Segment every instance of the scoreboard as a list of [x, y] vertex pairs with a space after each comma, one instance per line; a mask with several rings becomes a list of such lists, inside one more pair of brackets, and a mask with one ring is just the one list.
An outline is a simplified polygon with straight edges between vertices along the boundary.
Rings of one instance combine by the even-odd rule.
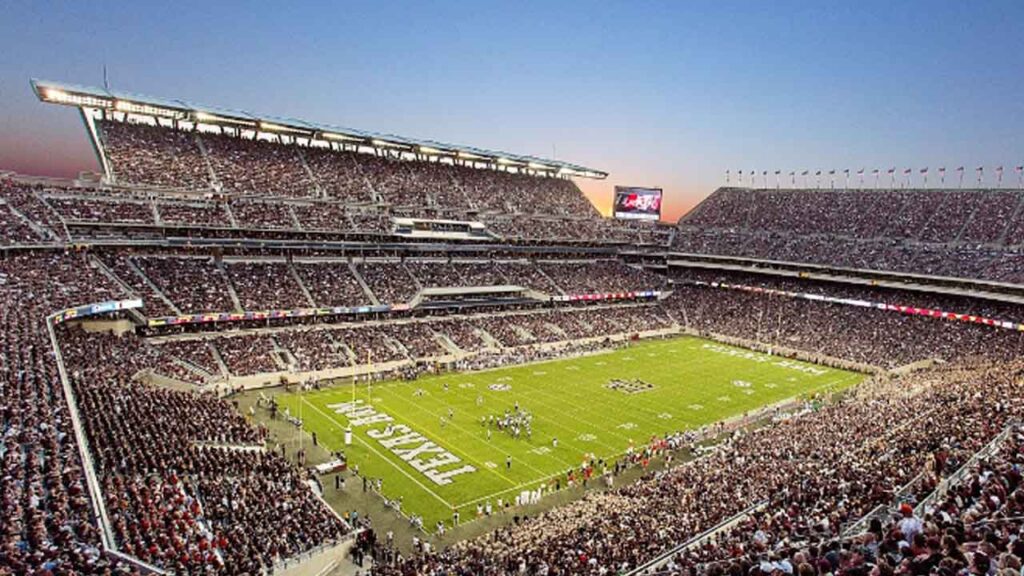
[[661, 208], [663, 191], [659, 188], [616, 186], [613, 208], [613, 214], [616, 219], [652, 220], [659, 220], [661, 215]]

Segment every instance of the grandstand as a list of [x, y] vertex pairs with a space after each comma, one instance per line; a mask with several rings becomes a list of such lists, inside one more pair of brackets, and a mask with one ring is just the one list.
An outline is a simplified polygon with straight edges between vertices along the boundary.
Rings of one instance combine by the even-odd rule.
[[[673, 226], [602, 219], [571, 178], [605, 178], [600, 171], [568, 163], [58, 83], [32, 81], [39, 100], [78, 109], [102, 173], [72, 181], [0, 175], [0, 405], [3, 512], [0, 573], [313, 574], [337, 569], [346, 555], [373, 557], [372, 574], [833, 574], [838, 572], [989, 573], [1020, 569], [1022, 354], [1024, 350], [1024, 283], [1019, 270], [1024, 194], [1009, 189], [781, 190], [722, 187]], [[400, 542], [385, 535], [401, 524]]]

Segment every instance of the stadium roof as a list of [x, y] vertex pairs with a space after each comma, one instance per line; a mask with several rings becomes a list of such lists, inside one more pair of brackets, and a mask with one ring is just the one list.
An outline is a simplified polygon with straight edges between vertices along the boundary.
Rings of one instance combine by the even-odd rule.
[[428, 155], [450, 155], [471, 161], [488, 162], [562, 174], [572, 176], [602, 179], [607, 177], [607, 173], [582, 166], [554, 160], [427, 140], [308, 122], [303, 120], [255, 114], [245, 111], [199, 105], [183, 100], [161, 98], [114, 90], [33, 79], [30, 84], [38, 98], [43, 102], [71, 106], [134, 113], [207, 124], [217, 124], [330, 141], [360, 143], [368, 146], [397, 148]]

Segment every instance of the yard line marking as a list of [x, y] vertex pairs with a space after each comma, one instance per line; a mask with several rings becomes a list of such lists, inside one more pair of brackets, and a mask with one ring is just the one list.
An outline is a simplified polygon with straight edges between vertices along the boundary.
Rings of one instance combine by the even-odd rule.
[[[376, 455], [390, 464], [400, 472], [451, 510], [453, 505], [417, 479], [393, 461], [382, 454], [374, 447], [353, 432], [353, 437], [359, 442]], [[319, 409], [316, 405], [311, 403], [300, 395], [299, 400], [311, 407], [314, 411], [320, 414], [329, 420], [340, 426], [342, 423], [335, 418]]]
[[[416, 402], [409, 401], [400, 394], [394, 394], [395, 397], [421, 411], [435, 417], [440, 417], [444, 414], [438, 414]], [[451, 420], [447, 424], [469, 436], [474, 442], [481, 442], [493, 449], [489, 444], [479, 439], [477, 434], [473, 433]], [[488, 468], [484, 466], [486, 470], [500, 477], [510, 484], [515, 485], [516, 481], [509, 478], [496, 469]], [[476, 458], [471, 458], [464, 452], [459, 454], [468, 461], [474, 463], [478, 463]], [[524, 462], [523, 464], [536, 472], [544, 474], [544, 471], [536, 468], [529, 464]], [[446, 445], [446, 448], [453, 453], [457, 453], [456, 449]], [[425, 429], [427, 426], [419, 426], [420, 429]], [[434, 443], [442, 445], [439, 441]], [[457, 452], [462, 452], [461, 447]], [[426, 436], [428, 435], [422, 432], [420, 433]]]

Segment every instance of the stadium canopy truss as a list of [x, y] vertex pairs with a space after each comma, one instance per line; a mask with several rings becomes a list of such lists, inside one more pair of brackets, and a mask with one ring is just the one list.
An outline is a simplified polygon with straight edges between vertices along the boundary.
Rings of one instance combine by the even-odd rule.
[[[248, 112], [200, 105], [177, 99], [167, 99], [108, 89], [33, 79], [30, 85], [41, 102], [76, 107], [80, 109], [92, 137], [96, 137], [93, 120], [106, 118], [119, 120], [130, 119], [162, 126], [233, 134], [242, 137], [340, 150], [357, 151], [404, 159], [433, 160], [476, 168], [490, 168], [534, 175], [604, 179], [608, 173], [571, 163], [473, 147], [309, 122], [296, 119], [254, 114]], [[100, 162], [107, 168], [103, 158]]]

